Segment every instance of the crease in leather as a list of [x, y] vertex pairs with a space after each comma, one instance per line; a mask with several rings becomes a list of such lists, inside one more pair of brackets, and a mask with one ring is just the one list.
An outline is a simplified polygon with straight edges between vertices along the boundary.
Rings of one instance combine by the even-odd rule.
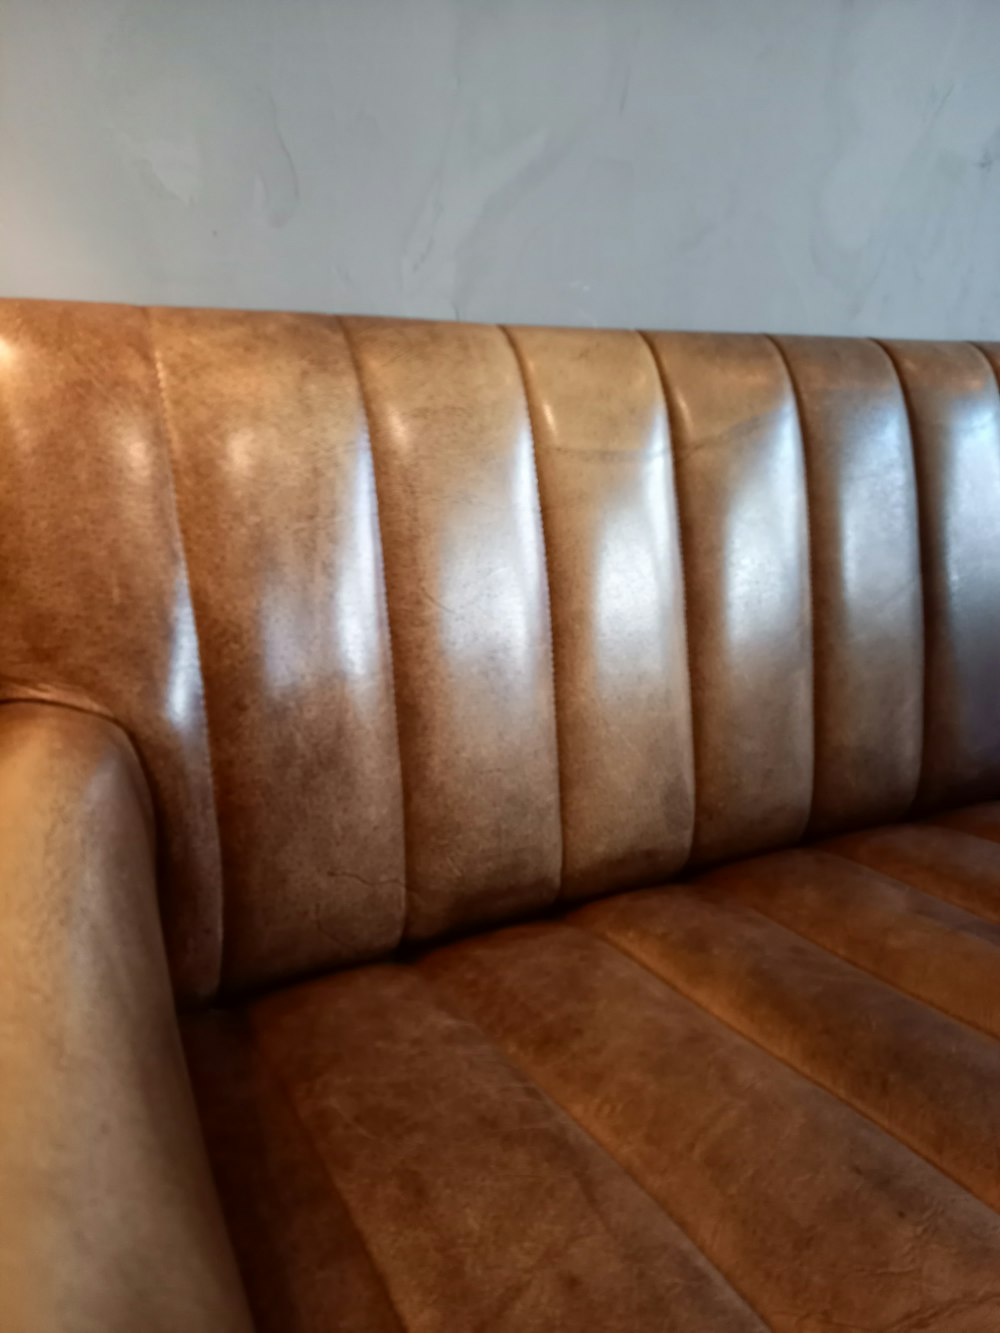
[[994, 832], [983, 831], [982, 827], [975, 829], [970, 827], [964, 822], [955, 822], [955, 817], [971, 813], [983, 805], [1000, 807], [1000, 801], [986, 801], [970, 806], [953, 808], [936, 812], [923, 822], [932, 827], [946, 828], [989, 843], [1000, 844], [1000, 824]]
[[783, 348], [774, 336], [764, 335], [779, 357], [790, 388], [798, 429], [805, 497], [804, 511], [806, 532], [805, 551], [809, 594], [811, 670], [810, 674], [812, 735], [812, 780], [802, 837], [811, 825], [816, 797], [816, 773], [819, 760], [819, 747], [817, 742], [819, 701], [816, 665], [819, 634], [814, 581], [813, 534], [813, 509], [815, 502], [815, 480], [811, 469], [805, 419], [798, 384]]
[[625, 946], [596, 930], [572, 921], [565, 924], [584, 933], [600, 942], [652, 976], [665, 987], [695, 1006], [723, 1027], [815, 1087], [919, 1159], [961, 1191], [987, 1208], [997, 1211], [989, 1201], [982, 1198], [942, 1166], [900, 1135], [890, 1126], [875, 1118], [841, 1093], [821, 1082], [805, 1070], [771, 1048], [762, 1039], [742, 1031], [701, 1000], [667, 978]]
[[664, 368], [654, 350], [648, 331], [636, 330], [652, 362], [662, 398], [668, 429], [668, 451], [670, 459], [670, 482], [674, 492], [677, 527], [677, 544], [680, 574], [680, 596], [685, 642], [685, 672], [687, 683], [687, 703], [690, 725], [691, 749], [692, 799], [690, 831], [686, 858], [678, 868], [679, 875], [690, 862], [693, 852], [695, 832], [698, 826], [699, 788], [698, 760], [699, 750], [699, 719], [693, 696], [693, 674], [691, 668], [691, 633], [690, 629], [687, 568], [685, 550], [685, 519], [682, 509], [681, 489], [677, 486], [674, 447], [677, 425], [677, 414], [667, 382]]
[[[739, 907], [756, 915], [803, 941], [823, 951], [844, 964], [870, 977], [904, 997], [939, 1013], [951, 1020], [959, 1023], [992, 1040], [998, 1040], [996, 1033], [968, 1018], [951, 1010], [937, 1000], [933, 1000], [908, 989], [863, 963], [849, 957], [841, 951], [770, 914], [755, 903], [748, 903], [739, 898]], [[913, 892], [968, 912], [970, 916], [989, 924], [975, 913], [944, 900], [877, 870], [871, 868], [870, 872], [890, 882], [902, 884]], [[987, 947], [998, 949], [998, 969], [1000, 969], [1000, 947], [989, 941], [983, 940]], [[842, 855], [841, 860], [851, 860]], [[942, 924], [942, 929], [952, 929]]]
[[610, 1145], [566, 1105], [532, 1076], [509, 1050], [487, 1034], [481, 1024], [464, 1012], [448, 989], [437, 984], [434, 977], [422, 973], [439, 1006], [458, 1020], [474, 1028], [484, 1041], [489, 1046], [536, 1091], [541, 1098], [549, 1103], [581, 1132], [585, 1137], [625, 1178], [633, 1183], [668, 1220], [712, 1272], [716, 1273], [764, 1328], [768, 1327], [765, 1319], [733, 1277], [711, 1255], [649, 1189], [645, 1183], [617, 1157]]
[[378, 563], [380, 579], [380, 593], [385, 614], [386, 633], [390, 663], [390, 693], [399, 763], [403, 833], [403, 877], [404, 909], [395, 948], [406, 938], [410, 915], [411, 892], [409, 882], [412, 834], [407, 795], [409, 784], [398, 710], [398, 657], [393, 629], [392, 600], [389, 595], [383, 538], [380, 469], [367, 392], [359, 367], [358, 357], [347, 319], [337, 315], [336, 322], [344, 339], [358, 392], [371, 459], [376, 521], [378, 533]]
[[217, 922], [218, 936], [214, 974], [207, 992], [213, 997], [222, 985], [226, 939], [226, 914], [227, 902], [221, 837], [218, 816], [218, 795], [212, 741], [212, 733], [206, 698], [200, 625], [191, 582], [185, 525], [181, 514], [175, 475], [175, 432], [163, 368], [156, 338], [154, 308], [146, 306], [142, 308], [146, 328], [150, 360], [154, 375], [157, 403], [162, 429], [162, 449], [165, 459], [170, 504], [178, 537], [178, 558], [184, 581], [194, 634], [194, 646], [198, 677], [197, 706], [203, 730], [212, 801], [212, 827], [214, 834], [214, 857], [218, 900], [213, 914]]
[[[911, 882], [896, 875], [889, 874], [884, 870], [871, 866], [866, 862], [843, 851], [832, 845], [823, 845], [822, 850], [852, 864], [860, 865], [910, 889], [923, 893], [929, 898], [964, 911], [990, 924], [1000, 924], [1000, 911], [996, 923], [974, 911], [965, 904], [952, 897], [947, 897], [940, 893], [934, 893], [923, 887], [919, 887]], [[989, 844], [998, 845], [993, 839], [978, 837], [974, 834], [958, 829], [948, 829], [950, 833]]]
[[[525, 1093], [531, 1105], [545, 1112], [539, 1128], [548, 1173], [563, 1204], [557, 1234], [551, 1233], [546, 1240], [543, 1251], [535, 1254], [528, 1277], [528, 1287], [539, 1272], [545, 1273], [545, 1259], [555, 1247], [562, 1246], [571, 1253], [578, 1240], [593, 1247], [597, 1240], [596, 1235], [572, 1227], [572, 1214], [566, 1212], [566, 1193], [561, 1184], [567, 1180], [590, 1210], [588, 1214], [602, 1237], [607, 1237], [614, 1245], [613, 1259], [626, 1271], [626, 1293], [630, 1270], [641, 1280], [642, 1269], [632, 1251], [631, 1242], [641, 1225], [635, 1219], [635, 1197], [629, 1198], [628, 1191], [634, 1190], [646, 1208], [659, 1218], [666, 1234], [656, 1233], [657, 1246], [669, 1261], [678, 1260], [678, 1267], [667, 1287], [690, 1288], [707, 1298], [712, 1309], [721, 1301], [721, 1308], [747, 1317], [754, 1312], [722, 1271], [705, 1256], [702, 1247], [694, 1243], [669, 1212], [622, 1167], [617, 1158], [577, 1124], [574, 1117], [534, 1079], [524, 1074], [519, 1064], [502, 1045], [484, 1032], [481, 1025], [463, 1014], [460, 1006], [442, 998], [434, 978], [418, 966], [390, 966], [379, 968], [384, 980], [391, 975], [394, 981], [406, 980], [406, 985], [418, 987], [426, 1006], [422, 1011], [446, 1019], [447, 1031], [437, 1031], [433, 1038], [433, 1049], [451, 1050], [450, 1067], [445, 1065], [441, 1096], [446, 1104], [455, 1094], [461, 1105], [472, 1110], [473, 1118], [479, 1119], [478, 1103], [482, 1094], [488, 1107], [495, 1102], [494, 1094], [499, 1090], [503, 1095], [497, 1106], [510, 1107], [513, 1093], [515, 1102]], [[389, 1061], [388, 1070], [393, 1069], [392, 1054], [397, 1043], [405, 1038], [406, 1027], [412, 1027], [418, 1049], [422, 1038], [420, 1018], [400, 1017], [400, 996], [395, 992], [378, 1002], [379, 986], [360, 977], [360, 969], [356, 969], [346, 986], [362, 996], [363, 1023], [370, 1023], [372, 1007], [378, 1016], [388, 1015], [387, 1025], [380, 1027], [380, 1036], [372, 1035], [368, 1043], [369, 1050], [383, 1052], [374, 1057], [378, 1069], [363, 1072], [359, 1081], [362, 1088], [375, 1089], [375, 1105], [384, 1071], [379, 1061]], [[339, 989], [346, 981], [329, 978], [318, 985], [332, 988], [329, 997], [321, 990], [314, 991], [301, 1010], [293, 1004], [290, 1013], [266, 1015], [261, 1020], [260, 1040], [280, 1054], [285, 1048], [281, 1028], [292, 1020], [295, 1033], [338, 1002]], [[324, 1044], [314, 1044], [315, 1056], [298, 1075], [290, 1075], [295, 1086], [302, 1090], [304, 1100], [311, 1103], [310, 1091], [319, 1083], [323, 1089], [316, 1105], [320, 1117], [328, 1106], [327, 1090], [336, 1099], [336, 1084], [326, 1084], [331, 1072], [323, 1058]], [[485, 1330], [493, 1328], [508, 1296], [517, 1299], [517, 1292], [507, 1284], [501, 1294], [500, 1301], [492, 1305], [482, 1318], [460, 1326]], [[363, 1124], [364, 1112], [355, 1104], [346, 1115], [341, 1107], [337, 1120], [358, 1129]], [[570, 1280], [565, 1289], [576, 1307], [582, 1294], [572, 1275], [582, 1271], [571, 1266], [561, 1274]], [[475, 1075], [481, 1057], [486, 1071], [500, 1074], [499, 1083], [490, 1078], [477, 1089]], [[447, 1220], [437, 1224], [442, 1231], [442, 1244], [447, 1250], [453, 1238]], [[394, 1172], [401, 1169], [407, 1176], [406, 1157], [394, 1158], [390, 1147], [389, 1154]], [[315, 1141], [321, 1155], [325, 1155], [327, 1139], [321, 1123]], [[518, 1129], [518, 1138], [531, 1145], [530, 1122]], [[349, 1007], [338, 1016], [348, 1025], [359, 1015]], [[433, 1113], [438, 1121], [436, 1133], [448, 1132], [438, 1109]], [[377, 1165], [372, 1169], [385, 1187], [390, 1179]], [[537, 1319], [529, 1321], [531, 1328], [563, 1327], [549, 1323], [538, 1324]], [[544, 1178], [532, 1174], [531, 1187], [544, 1186]], [[425, 1082], [416, 1095], [417, 1103], [422, 1101], [428, 1090]], [[617, 1225], [609, 1225], [609, 1202], [618, 1220]], [[657, 1281], [654, 1274], [653, 1286], [661, 1290], [661, 1300], [666, 1295], [662, 1281]], [[447, 1304], [434, 1306], [435, 1317], [447, 1312]], [[364, 1152], [372, 1151], [371, 1135], [365, 1134]], [[405, 1253], [393, 1257], [393, 1261], [406, 1265], [407, 1259]], [[452, 1177], [450, 1194], [453, 1199], [461, 1196], [455, 1194], [456, 1177]], [[499, 1176], [504, 1172], [491, 1162], [488, 1170]], [[626, 1190], [625, 1198], [612, 1191], [607, 1193], [610, 1187]], [[350, 1065], [341, 1074], [351, 1082]], [[460, 1223], [458, 1240], [467, 1232]], [[649, 1235], [647, 1217], [642, 1232]], [[626, 1215], [627, 1225], [621, 1225], [622, 1212]], [[602, 1295], [599, 1282], [594, 1296]], [[419, 1215], [410, 1228], [420, 1225]], [[614, 1328], [627, 1327], [616, 1320]], [[342, 1142], [340, 1148], [334, 1147], [335, 1153], [344, 1151]], [[276, 1016], [278, 1024], [277, 1034], [273, 1029]], [[436, 1318], [431, 1326], [437, 1327], [440, 1319]], [[415, 1175], [420, 1176], [422, 1170], [417, 1166]], [[606, 1251], [606, 1246], [601, 1245], [598, 1252]], [[433, 1224], [428, 1235], [435, 1235]], [[512, 1126], [507, 1116], [507, 1130]], [[380, 1132], [388, 1132], [383, 1124]]]
[[925, 709], [924, 763], [914, 808], [923, 813], [995, 798], [1000, 777], [1000, 733], [995, 706], [995, 682], [1000, 663], [1000, 625], [993, 614], [1000, 568], [992, 535], [1000, 502], [1000, 391], [990, 357], [976, 344], [956, 341], [891, 340], [884, 344], [908, 386], [907, 400], [916, 470], [916, 491], [924, 543], [923, 578], [927, 653], [924, 678], [936, 685], [932, 705]]
[[969, 345], [975, 349], [983, 358], [986, 362], [997, 384], [998, 392], [1000, 392], [1000, 364], [994, 361], [991, 355], [987, 353], [982, 341], [974, 341], [970, 340]]
[[[933, 818], [927, 821], [927, 822], [934, 826], [948, 829], [951, 833], [980, 842], [995, 846], [1000, 844], [1000, 832], [996, 838], [984, 832], [975, 831], [964, 827], [958, 827], [954, 825], [945, 823], [939, 825]], [[920, 889], [916, 891], [924, 893], [929, 897], [935, 897], [938, 895], [932, 895], [925, 889]], [[872, 871], [891, 879], [896, 877], [886, 876], [884, 871]], [[968, 908], [962, 908], [962, 910], [969, 911], [971, 915], [979, 915]], [[950, 812], [940, 812], [944, 814], [951, 813], [955, 813], [955, 810]], [[939, 901], [950, 902], [950, 900], [942, 899]], [[851, 859], [844, 856], [843, 859]], [[951, 904], [957, 906], [961, 906], [958, 904]], [[987, 918], [980, 918], [985, 921]], [[908, 886], [915, 888], [917, 886]]]
[[557, 790], [559, 805], [560, 849], [560, 865], [555, 903], [562, 897], [564, 889], [566, 836], [564, 790], [564, 777], [562, 725], [560, 721], [558, 660], [551, 612], [552, 598], [552, 569], [537, 457], [537, 435], [534, 418], [535, 411], [532, 401], [521, 355], [507, 325], [497, 325], [506, 341], [517, 367], [531, 442], [532, 467], [544, 558], [546, 606], [545, 611], [548, 626], [556, 756]]
[[312, 1159], [317, 1162], [331, 1191], [341, 1203], [343, 1210], [367, 1256], [372, 1271], [384, 1292], [387, 1301], [403, 1333], [407, 1333], [411, 1325], [403, 1316], [386, 1275], [376, 1260], [368, 1239], [343, 1195], [317, 1146], [315, 1137], [301, 1113], [293, 1091], [269, 1057], [265, 1044], [259, 1040], [252, 1018], [244, 1025], [251, 1049], [257, 1056], [261, 1067], [287, 1107], [309, 1148]]
[[871, 339], [886, 355], [900, 388], [906, 416], [907, 433], [913, 464], [913, 476], [916, 501], [920, 580], [921, 618], [923, 637], [923, 704], [921, 712], [921, 754], [917, 785], [912, 799], [903, 815], [904, 818], [919, 806], [924, 772], [928, 723], [932, 700], [928, 686], [930, 673], [929, 630], [926, 589], [927, 583], [926, 571], [930, 558], [926, 539], [927, 513], [916, 455], [914, 431], [914, 411], [908, 387], [900, 370], [888, 339]]

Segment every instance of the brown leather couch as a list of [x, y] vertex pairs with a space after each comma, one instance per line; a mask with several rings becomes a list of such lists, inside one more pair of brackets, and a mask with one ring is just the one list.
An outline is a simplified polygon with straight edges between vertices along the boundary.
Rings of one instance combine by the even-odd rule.
[[536, 1333], [546, 1331], [1000, 1330], [1000, 346], [570, 331], [0, 302], [0, 1327], [10, 1331]]

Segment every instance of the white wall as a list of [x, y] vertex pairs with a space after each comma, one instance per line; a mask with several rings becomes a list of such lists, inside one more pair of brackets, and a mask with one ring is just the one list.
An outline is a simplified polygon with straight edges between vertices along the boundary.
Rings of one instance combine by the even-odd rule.
[[0, 293], [156, 302], [286, 307], [527, 321], [1000, 337], [1000, 1], [981, 0], [0, 0]]

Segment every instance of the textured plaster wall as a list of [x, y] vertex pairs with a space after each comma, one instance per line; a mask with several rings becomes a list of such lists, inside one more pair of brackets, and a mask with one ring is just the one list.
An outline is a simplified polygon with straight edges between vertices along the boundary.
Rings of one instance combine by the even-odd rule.
[[1000, 3], [996, 0], [0, 0], [0, 293], [153, 302], [289, 307], [526, 321], [1000, 337]]

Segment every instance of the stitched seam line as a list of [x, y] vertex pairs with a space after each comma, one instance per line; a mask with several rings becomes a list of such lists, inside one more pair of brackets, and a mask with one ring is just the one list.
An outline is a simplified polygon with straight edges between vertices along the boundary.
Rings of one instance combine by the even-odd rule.
[[434, 994], [436, 1003], [459, 1021], [470, 1025], [481, 1035], [485, 1043], [499, 1054], [500, 1058], [532, 1086], [541, 1098], [552, 1106], [580, 1131], [587, 1141], [648, 1198], [652, 1201], [711, 1270], [719, 1275], [721, 1279], [759, 1320], [765, 1328], [769, 1327], [760, 1312], [751, 1302], [739, 1285], [709, 1254], [644, 1182], [616, 1156], [612, 1147], [604, 1142], [599, 1133], [587, 1125], [552, 1093], [504, 1046], [490, 1036], [476, 1020], [469, 1018], [447, 987], [441, 985], [433, 975], [428, 976], [420, 969], [422, 975]]
[[931, 826], [945, 829], [951, 834], [996, 846], [1000, 844], [1000, 835], [995, 836], [985, 833], [981, 833], [956, 826], [947, 822], [948, 812], [944, 812], [938, 817], [931, 817], [923, 822]]
[[810, 467], [806, 425], [800, 392], [789, 359], [779, 341], [774, 336], [764, 335], [780, 360], [791, 391], [799, 437], [799, 451], [802, 462], [805, 505], [806, 547], [806, 562], [808, 570], [808, 600], [810, 623], [810, 662], [812, 737], [812, 777], [809, 804], [800, 836], [804, 836], [811, 827], [816, 804], [817, 780], [819, 765], [818, 725], [819, 713], [819, 690], [817, 676], [817, 663], [822, 659], [817, 650], [819, 631], [817, 621], [814, 571], [816, 564], [813, 546], [813, 512], [815, 505], [815, 478]]
[[911, 800], [901, 814], [905, 816], [921, 801], [925, 787], [925, 768], [931, 708], [930, 671], [930, 619], [928, 605], [928, 587], [933, 582], [927, 577], [931, 557], [927, 535], [929, 520], [924, 486], [921, 481], [914, 411], [908, 387], [904, 381], [890, 344], [887, 340], [872, 339], [887, 357], [898, 386], [904, 407], [913, 473], [917, 520], [917, 536], [919, 551], [921, 618], [923, 641], [923, 684], [921, 754], [917, 783]]
[[840, 1104], [860, 1119], [868, 1123], [963, 1191], [994, 1212], [998, 1211], [992, 1204], [954, 1177], [949, 1170], [931, 1159], [919, 1148], [905, 1140], [888, 1125], [883, 1123], [851, 1101], [843, 1094], [828, 1086], [786, 1057], [764, 1044], [763, 1040], [745, 1032], [673, 981], [666, 978], [627, 947], [589, 927], [575, 922], [566, 922], [570, 927], [582, 931], [630, 961], [719, 1024]]
[[407, 794], [408, 787], [397, 696], [401, 672], [394, 640], [382, 518], [382, 486], [368, 397], [361, 372], [357, 350], [344, 317], [336, 317], [336, 322], [346, 345], [358, 393], [371, 464], [375, 503], [375, 517], [378, 534], [378, 558], [382, 604], [384, 613], [390, 665], [390, 695], [393, 714], [399, 763], [403, 834], [403, 912], [394, 948], [405, 938], [410, 916], [410, 867], [412, 862], [411, 833]]
[[402, 1330], [409, 1330], [409, 1322], [403, 1317], [384, 1270], [376, 1260], [370, 1243], [338, 1185], [313, 1133], [303, 1116], [293, 1091], [269, 1056], [265, 1042], [260, 1040], [252, 1016], [247, 1015], [246, 1029], [252, 1050], [256, 1053], [272, 1087], [276, 1090], [302, 1133], [332, 1192], [340, 1202], [368, 1258], [373, 1273], [381, 1285], [391, 1309]]
[[964, 1016], [953, 1011], [940, 1002], [910, 990], [864, 963], [860, 962], [841, 951], [774, 916], [753, 904], [747, 903], [736, 897], [737, 902], [741, 909], [754, 913], [778, 928], [823, 951], [847, 966], [855, 969], [903, 997], [917, 1003], [967, 1027], [980, 1034], [994, 1040], [998, 1039], [997, 1033]]
[[685, 859], [676, 869], [675, 874], [680, 874], [691, 861], [698, 824], [699, 786], [698, 776], [699, 764], [699, 711], [694, 706], [694, 684], [692, 672], [692, 640], [688, 601], [687, 563], [685, 553], [685, 524], [674, 441], [679, 437], [676, 408], [669, 390], [664, 369], [654, 349], [650, 334], [644, 331], [637, 331], [638, 336], [644, 344], [653, 364], [662, 399], [667, 427], [670, 468], [670, 484], [673, 490], [676, 535], [679, 567], [681, 608], [684, 632], [685, 666], [687, 685], [687, 704], [691, 742], [692, 805], [690, 834]]
[[554, 730], [559, 810], [560, 844], [560, 864], [556, 893], [551, 902], [559, 901], [564, 891], [566, 832], [565, 818], [563, 748], [563, 728], [559, 700], [556, 641], [552, 613], [553, 585], [550, 555], [537, 451], [537, 434], [531, 397], [526, 373], [519, 349], [507, 325], [498, 325], [510, 348], [518, 371], [531, 441], [539, 522], [542, 540], [546, 590], [546, 616], [549, 633], [550, 665], [552, 681]]
[[957, 899], [933, 892], [925, 888], [919, 888], [909, 881], [882, 871], [876, 871], [865, 862], [844, 852], [830, 848], [823, 848], [826, 852], [848, 862], [879, 874], [895, 883], [924, 894], [930, 899], [966, 912], [987, 924], [1000, 925], [1000, 910], [995, 918], [987, 916], [975, 911]]
[[184, 527], [181, 517], [174, 463], [174, 456], [178, 438], [169, 404], [164, 372], [156, 339], [153, 308], [147, 306], [142, 308], [146, 324], [149, 349], [156, 387], [159, 412], [163, 435], [169, 501], [178, 538], [178, 555], [191, 615], [198, 672], [198, 686], [196, 704], [204, 731], [206, 755], [212, 804], [212, 822], [215, 832], [216, 869], [218, 890], [217, 920], [219, 933], [217, 962], [211, 988], [211, 995], [218, 994], [222, 986], [227, 928], [226, 916], [227, 902], [222, 841], [218, 810], [218, 792], [208, 711], [200, 628], [190, 575], [190, 567]]
[[997, 1033], [943, 1004], [938, 1000], [931, 1000], [913, 990], [909, 990], [903, 985], [855, 958], [850, 958], [839, 949], [834, 949], [823, 941], [790, 925], [760, 908], [747, 902], [740, 902], [740, 906], [749, 912], [754, 912], [759, 916], [818, 949], [848, 966], [855, 969], [904, 997], [957, 1022], [984, 1036], [997, 1040]]

